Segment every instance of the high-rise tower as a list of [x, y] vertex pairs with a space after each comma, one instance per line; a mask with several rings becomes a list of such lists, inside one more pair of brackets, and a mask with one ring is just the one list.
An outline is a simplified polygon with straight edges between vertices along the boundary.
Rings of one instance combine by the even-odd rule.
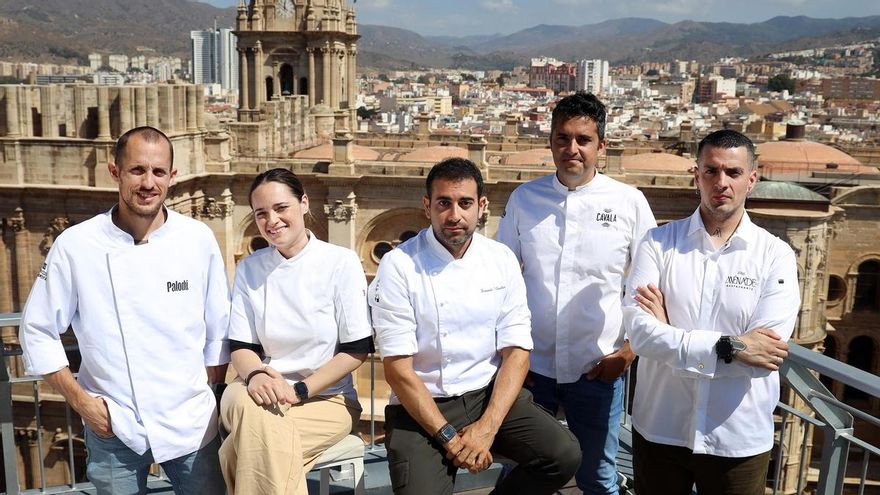
[[239, 0], [236, 33], [238, 39], [240, 91], [239, 104], [239, 121], [252, 122], [259, 120], [261, 107], [268, 102], [286, 95], [308, 95], [308, 106], [324, 105], [336, 113], [347, 113], [350, 119], [354, 119], [356, 94], [356, 46], [357, 36], [354, 8], [347, 6], [344, 0]]

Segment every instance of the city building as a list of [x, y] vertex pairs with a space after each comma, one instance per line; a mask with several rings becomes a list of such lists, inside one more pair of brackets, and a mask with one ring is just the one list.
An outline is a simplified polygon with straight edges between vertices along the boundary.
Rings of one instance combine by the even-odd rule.
[[607, 61], [596, 59], [594, 60], [580, 60], [576, 65], [576, 79], [575, 90], [583, 90], [598, 95], [604, 94], [610, 88], [609, 65]]

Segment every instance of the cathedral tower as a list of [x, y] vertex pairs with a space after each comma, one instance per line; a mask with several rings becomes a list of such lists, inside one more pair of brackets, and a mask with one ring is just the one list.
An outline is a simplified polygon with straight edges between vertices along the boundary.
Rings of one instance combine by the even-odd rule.
[[335, 113], [348, 114], [349, 121], [353, 123], [357, 94], [356, 73], [357, 35], [354, 8], [347, 6], [344, 0], [239, 0], [236, 28], [240, 65], [239, 122], [255, 122], [260, 120], [261, 109], [265, 103], [291, 95], [308, 95], [308, 106], [324, 105]]

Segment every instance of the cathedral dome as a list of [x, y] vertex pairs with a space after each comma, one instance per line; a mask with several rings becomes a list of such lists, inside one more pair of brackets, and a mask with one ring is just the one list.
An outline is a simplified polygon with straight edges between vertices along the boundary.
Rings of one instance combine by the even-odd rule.
[[651, 152], [632, 155], [625, 155], [621, 158], [623, 170], [632, 171], [661, 172], [686, 173], [690, 173], [696, 164], [694, 160], [673, 154], [660, 152]]
[[762, 175], [769, 176], [784, 174], [800, 174], [820, 171], [855, 173], [878, 173], [876, 168], [863, 165], [856, 159], [842, 151], [830, 146], [815, 142], [797, 139], [762, 143], [757, 146], [758, 162], [762, 169]]
[[508, 166], [545, 166], [554, 167], [554, 163], [551, 150], [548, 148], [539, 148], [530, 150], [513, 153], [505, 156], [501, 161], [502, 164]]
[[468, 150], [455, 146], [446, 146], [439, 145], [419, 148], [400, 156], [399, 161], [414, 162], [421, 162], [436, 163], [445, 159], [453, 157], [464, 158], [469, 158]]

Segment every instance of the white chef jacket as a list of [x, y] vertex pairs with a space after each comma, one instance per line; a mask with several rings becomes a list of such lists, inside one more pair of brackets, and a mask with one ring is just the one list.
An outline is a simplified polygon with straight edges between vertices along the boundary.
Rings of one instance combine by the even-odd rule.
[[[509, 347], [532, 348], [529, 314], [523, 281], [517, 260], [505, 246], [476, 233], [464, 255], [456, 260], [436, 238], [431, 228], [427, 228], [384, 256], [369, 290], [369, 298], [377, 347], [382, 357], [399, 356], [413, 356], [413, 368], [433, 397], [452, 397], [483, 388], [489, 384], [498, 370], [501, 360], [500, 350]], [[397, 396], [392, 394], [391, 403], [398, 404]]]
[[745, 457], [769, 451], [773, 443], [773, 411], [779, 399], [779, 373], [733, 361], [729, 364], [717, 358], [715, 344], [722, 335], [741, 335], [757, 327], [768, 327], [786, 341], [791, 337], [800, 304], [795, 255], [786, 243], [751, 222], [745, 213], [736, 231], [725, 245], [715, 250], [697, 209], [691, 217], [673, 222], [650, 231], [639, 246], [627, 284], [628, 294], [634, 294], [637, 287], [654, 283], [664, 295], [670, 325], [663, 324], [640, 308], [632, 297], [626, 297], [624, 309], [625, 324], [632, 348], [640, 356], [633, 414], [633, 425], [648, 441], [691, 448], [694, 453], [731, 457]]
[[647, 230], [657, 225], [644, 194], [637, 189], [597, 173], [591, 181], [570, 192], [554, 173], [521, 185], [510, 195], [495, 238], [510, 248], [522, 264], [532, 318], [532, 334], [536, 346], [531, 355], [531, 370], [562, 383], [572, 383], [591, 370], [601, 358], [619, 349], [624, 343], [621, 308], [624, 277], [637, 244]]
[[[306, 245], [295, 257], [287, 259], [273, 247], [261, 249], [243, 260], [237, 267], [233, 291], [229, 339], [261, 345], [270, 365], [285, 376], [290, 383], [300, 381], [314, 373], [337, 353], [339, 344], [365, 339], [372, 335], [366, 300], [366, 280], [360, 260], [352, 250], [323, 242], [311, 234]], [[349, 373], [337, 383], [322, 391], [321, 395], [343, 394], [351, 400], [358, 399]]]
[[59, 337], [72, 325], [82, 358], [77, 381], [87, 393], [106, 400], [114, 434], [139, 455], [150, 449], [156, 462], [164, 462], [196, 451], [217, 436], [216, 400], [208, 384], [205, 366], [225, 364], [229, 358], [226, 329], [228, 323], [229, 293], [222, 255], [209, 227], [168, 209], [166, 222], [150, 235], [148, 243], [136, 246], [131, 236], [114, 225], [111, 210], [65, 230], [54, 242], [26, 303], [19, 332], [26, 373], [43, 376], [69, 366]]

